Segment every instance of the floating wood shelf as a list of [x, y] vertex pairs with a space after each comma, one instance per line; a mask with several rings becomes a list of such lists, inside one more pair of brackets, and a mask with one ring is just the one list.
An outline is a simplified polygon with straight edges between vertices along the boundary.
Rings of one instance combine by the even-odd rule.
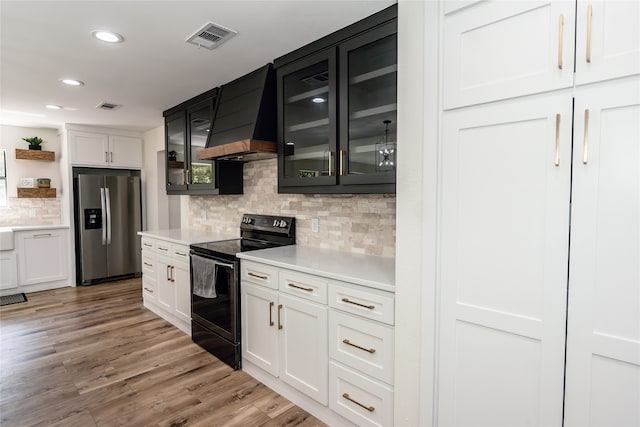
[[270, 154], [271, 156], [275, 156], [277, 150], [275, 142], [266, 141], [251, 139], [246, 139], [240, 141], [207, 148], [198, 151], [197, 155], [197, 159], [201, 160], [218, 158], [227, 156], [244, 155], [254, 153]]
[[56, 198], [56, 188], [17, 188], [17, 194], [18, 198]]
[[184, 169], [184, 162], [182, 161], [176, 161], [168, 160], [168, 168], [171, 169]]
[[34, 150], [16, 149], [16, 159], [32, 160], [51, 161], [55, 161], [55, 152], [51, 151]]

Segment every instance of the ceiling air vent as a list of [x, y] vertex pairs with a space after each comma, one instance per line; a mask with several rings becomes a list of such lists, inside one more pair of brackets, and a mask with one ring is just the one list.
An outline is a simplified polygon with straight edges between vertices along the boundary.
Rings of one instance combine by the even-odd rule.
[[235, 31], [210, 22], [207, 22], [204, 26], [188, 37], [185, 41], [194, 45], [212, 50], [238, 33]]
[[115, 110], [121, 107], [121, 105], [107, 102], [103, 102], [96, 107], [96, 108], [106, 110]]

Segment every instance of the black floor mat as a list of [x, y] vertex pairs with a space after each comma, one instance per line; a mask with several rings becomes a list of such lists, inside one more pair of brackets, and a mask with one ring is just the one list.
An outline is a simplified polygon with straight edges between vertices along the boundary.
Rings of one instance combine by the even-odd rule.
[[22, 294], [17, 294], [5, 296], [1, 296], [0, 299], [0, 306], [10, 305], [12, 304], [26, 302], [27, 298], [25, 294], [21, 293]]

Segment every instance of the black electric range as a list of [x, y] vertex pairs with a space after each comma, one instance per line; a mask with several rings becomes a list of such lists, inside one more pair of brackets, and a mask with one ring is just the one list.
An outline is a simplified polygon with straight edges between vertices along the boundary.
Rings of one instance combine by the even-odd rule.
[[195, 244], [191, 245], [192, 340], [224, 362], [236, 369], [241, 368], [240, 293], [240, 260], [236, 257], [237, 253], [280, 246], [295, 244], [295, 218], [263, 215], [245, 214], [241, 219], [241, 238]]

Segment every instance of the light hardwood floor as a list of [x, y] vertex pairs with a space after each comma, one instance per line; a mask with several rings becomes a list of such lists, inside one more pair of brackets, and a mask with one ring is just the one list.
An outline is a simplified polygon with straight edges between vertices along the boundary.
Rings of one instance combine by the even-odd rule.
[[142, 306], [140, 279], [136, 279], [86, 287], [68, 288], [28, 294], [29, 302], [0, 307], [0, 426], [175, 426], [325, 426], [321, 422], [243, 372], [233, 370], [193, 343], [189, 337]]

